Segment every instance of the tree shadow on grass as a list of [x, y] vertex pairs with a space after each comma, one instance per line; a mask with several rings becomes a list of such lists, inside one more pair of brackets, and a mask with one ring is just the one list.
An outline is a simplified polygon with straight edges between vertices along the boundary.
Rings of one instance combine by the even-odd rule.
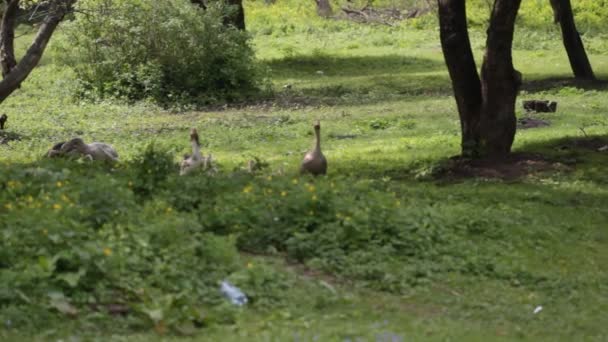
[[[271, 60], [265, 62], [266, 66], [270, 67], [274, 78], [276, 79], [306, 77], [333, 76], [350, 76], [348, 77], [383, 75], [391, 75], [399, 73], [417, 73], [435, 71], [444, 67], [444, 64], [436, 60], [417, 57], [395, 55], [373, 56], [334, 56], [321, 54], [319, 55], [301, 55]], [[316, 73], [319, 71], [323, 73]]]
[[527, 76], [531, 76], [532, 79], [524, 82], [521, 89], [529, 92], [552, 91], [558, 91], [565, 87], [572, 87], [585, 90], [608, 90], [608, 81], [604, 80], [583, 80], [572, 77], [567, 77], [559, 76], [544, 78], [534, 78], [539, 75], [525, 75]]
[[608, 174], [603, 166], [608, 164], [608, 135], [598, 135], [586, 137], [565, 137], [527, 144], [516, 149], [507, 158], [493, 159], [469, 159], [458, 156], [430, 159], [417, 159], [404, 164], [402, 159], [387, 156], [374, 159], [374, 164], [363, 160], [355, 165], [335, 165], [339, 173], [365, 178], [381, 179], [385, 177], [399, 181], [415, 181], [430, 182], [440, 184], [449, 184], [473, 180], [486, 180], [499, 182], [518, 183], [530, 178], [545, 178], [557, 174], [578, 180], [582, 180], [603, 186], [608, 185]]

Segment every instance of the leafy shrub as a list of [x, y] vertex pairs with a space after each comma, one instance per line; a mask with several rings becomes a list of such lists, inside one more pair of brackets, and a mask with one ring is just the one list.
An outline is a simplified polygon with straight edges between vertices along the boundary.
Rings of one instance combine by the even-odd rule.
[[77, 3], [79, 12], [73, 21], [66, 24], [64, 37], [58, 48], [63, 62], [73, 67], [80, 81], [83, 95], [95, 97], [116, 97], [134, 100], [151, 98], [161, 103], [191, 102], [204, 103], [236, 100], [255, 93], [261, 85], [261, 72], [254, 59], [254, 53], [249, 43], [248, 35], [231, 26], [222, 25], [222, 19], [232, 8], [224, 6], [222, 2], [212, 2], [205, 11], [185, 0], [148, 0], [126, 1], [84, 0]]
[[160, 149], [153, 144], [149, 144], [143, 153], [134, 158], [133, 162], [134, 180], [130, 183], [135, 194], [144, 199], [150, 197], [154, 191], [159, 191], [162, 184], [171, 172], [175, 172], [177, 169], [173, 161], [173, 157], [168, 151]]

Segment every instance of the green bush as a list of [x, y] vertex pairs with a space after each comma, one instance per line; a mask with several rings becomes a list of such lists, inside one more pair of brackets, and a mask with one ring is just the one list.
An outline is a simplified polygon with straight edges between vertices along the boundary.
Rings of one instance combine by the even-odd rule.
[[74, 20], [66, 24], [63, 37], [57, 47], [61, 61], [73, 67], [81, 84], [81, 95], [95, 98], [114, 97], [136, 100], [151, 98], [161, 103], [209, 103], [238, 100], [251, 95], [258, 91], [262, 85], [262, 75], [249, 42], [249, 35], [233, 27], [224, 25], [221, 20], [233, 8], [224, 6], [222, 2], [213, 2], [205, 11], [185, 0], [112, 0], [84, 0], [77, 3], [78, 11]]

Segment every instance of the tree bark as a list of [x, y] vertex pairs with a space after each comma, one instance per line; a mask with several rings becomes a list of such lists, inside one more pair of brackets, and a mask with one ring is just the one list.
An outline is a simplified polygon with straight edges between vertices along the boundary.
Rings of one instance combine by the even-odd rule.
[[[246, 30], [244, 8], [241, 0], [226, 0], [226, 4], [232, 8], [230, 8], [231, 12], [230, 15], [226, 16], [223, 21], [223, 24], [227, 26], [231, 25], [241, 30]], [[192, 4], [199, 6], [204, 10], [208, 9], [207, 8], [207, 4], [205, 0], [190, 0]]]
[[229, 16], [225, 18], [224, 25], [232, 25], [241, 30], [246, 31], [244, 10], [242, 0], [227, 0], [227, 4], [233, 7], [233, 13]]
[[329, 2], [329, 0], [315, 0], [317, 8], [317, 14], [322, 17], [325, 18], [332, 16], [333, 12], [332, 8]]
[[482, 101], [480, 128], [482, 154], [492, 156], [501, 156], [509, 153], [514, 139], [516, 128], [515, 105], [517, 95], [521, 82], [521, 74], [514, 69], [512, 62], [512, 45], [515, 21], [521, 0], [495, 0], [490, 20], [486, 45], [486, 51], [481, 71]]
[[515, 110], [515, 101], [521, 81], [521, 74], [513, 68], [511, 52], [515, 20], [521, 0], [495, 0], [489, 26], [484, 59], [481, 70], [481, 80], [478, 74], [470, 44], [466, 20], [465, 0], [438, 0], [441, 44], [451, 80], [460, 117], [462, 136], [462, 155], [466, 157], [501, 157], [509, 153], [513, 142], [516, 127]]
[[[10, 94], [16, 90], [38, 64], [50, 39], [56, 28], [67, 12], [71, 10], [71, 6], [75, 3], [76, 0], [55, 0], [49, 10], [49, 12], [44, 19], [33, 42], [22, 59], [8, 72], [0, 83], [0, 103], [4, 101]], [[13, 46], [7, 46], [5, 40], [2, 46], [0, 45], [3, 49], [13, 50]], [[12, 32], [14, 37], [14, 25]], [[3, 23], [5, 22], [5, 18], [3, 18]], [[4, 17], [8, 14], [5, 12]]]
[[19, 8], [19, 0], [5, 0], [6, 6], [0, 27], [0, 65], [3, 78], [17, 65], [14, 53], [14, 34], [16, 18]]
[[560, 24], [562, 35], [563, 43], [567, 52], [571, 67], [576, 78], [588, 80], [594, 80], [595, 78], [593, 71], [580, 36], [576, 28], [570, 0], [550, 0], [554, 13], [554, 18], [555, 22]]
[[480, 112], [482, 102], [481, 93], [481, 85], [470, 43], [468, 32], [466, 15], [465, 0], [438, 0], [438, 5], [440, 24], [440, 37], [443, 53], [450, 76], [460, 118], [461, 128], [461, 142], [462, 156], [473, 157], [479, 154], [478, 148], [480, 140], [479, 130]]

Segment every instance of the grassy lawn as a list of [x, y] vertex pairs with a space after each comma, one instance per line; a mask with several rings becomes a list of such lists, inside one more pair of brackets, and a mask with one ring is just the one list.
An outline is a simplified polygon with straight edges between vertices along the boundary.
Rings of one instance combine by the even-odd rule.
[[[528, 49], [523, 38], [515, 41], [514, 66], [523, 73], [525, 84], [517, 105], [518, 117], [526, 117], [520, 102], [527, 99], [550, 99], [558, 102], [558, 113], [533, 115], [551, 126], [517, 131], [514, 151], [543, 155], [552, 167], [507, 180], [492, 178], [436, 179], [450, 157], [459, 154], [460, 126], [436, 31], [336, 23], [311, 33], [268, 34], [254, 24], [254, 44], [260, 61], [267, 66], [276, 96], [259, 102], [198, 111], [185, 108], [163, 109], [151, 104], [81, 103], [70, 97], [74, 77], [68, 67], [55, 62], [52, 50], [19, 90], [1, 105], [9, 117], [7, 132], [13, 140], [0, 146], [0, 230], [7, 241], [22, 241], [33, 268], [40, 258], [72, 245], [67, 230], [86, 235], [89, 230], [96, 249], [112, 244], [113, 256], [125, 258], [136, 253], [115, 241], [115, 236], [154, 226], [158, 235], [194, 224], [239, 252], [232, 258], [220, 248], [216, 259], [234, 263], [216, 276], [244, 275], [233, 279], [257, 300], [240, 309], [219, 304], [202, 328], [181, 322], [170, 324], [170, 314], [152, 324], [132, 302], [131, 315], [114, 315], [89, 308], [90, 298], [71, 297], [80, 313], [66, 315], [54, 302], [35, 302], [47, 292], [2, 290], [2, 286], [26, 286], [43, 275], [21, 278], [0, 261], [0, 340], [96, 340], [297, 341], [608, 340], [608, 321], [608, 152], [597, 152], [598, 146], [608, 145], [608, 87], [571, 82], [569, 64], [558, 37], [549, 35], [541, 50]], [[42, 159], [44, 152], [55, 143], [75, 136], [109, 143], [117, 149], [122, 162], [114, 166]], [[170, 174], [142, 201], [136, 192], [142, 153], [151, 144], [174, 158]], [[188, 132], [192, 126], [199, 130], [204, 153], [212, 152], [221, 172], [214, 176], [177, 177], [177, 162], [189, 151]], [[323, 148], [330, 165], [327, 177], [315, 180], [297, 175], [300, 160], [312, 143], [312, 121], [321, 119]], [[331, 233], [333, 225], [353, 228], [330, 240], [307, 230], [290, 232], [305, 215], [327, 215], [310, 224]], [[608, 52], [597, 47], [590, 56], [597, 76], [608, 78]], [[252, 157], [269, 164], [254, 176], [241, 171]], [[128, 277], [100, 280], [104, 289], [129, 288]], [[477, 31], [471, 36], [479, 62], [483, 52], [483, 34]], [[166, 265], [181, 260], [177, 250], [163, 251]], [[47, 231], [49, 238], [20, 236], [26, 230]], [[65, 215], [56, 208], [62, 196], [81, 200], [65, 201]], [[174, 245], [189, 234], [166, 237]], [[212, 216], [214, 209], [241, 213]], [[186, 186], [189, 198], [173, 197]], [[173, 280], [168, 278], [163, 296]], [[124, 272], [138, 272], [125, 266]], [[205, 274], [189, 274], [194, 279]]]

